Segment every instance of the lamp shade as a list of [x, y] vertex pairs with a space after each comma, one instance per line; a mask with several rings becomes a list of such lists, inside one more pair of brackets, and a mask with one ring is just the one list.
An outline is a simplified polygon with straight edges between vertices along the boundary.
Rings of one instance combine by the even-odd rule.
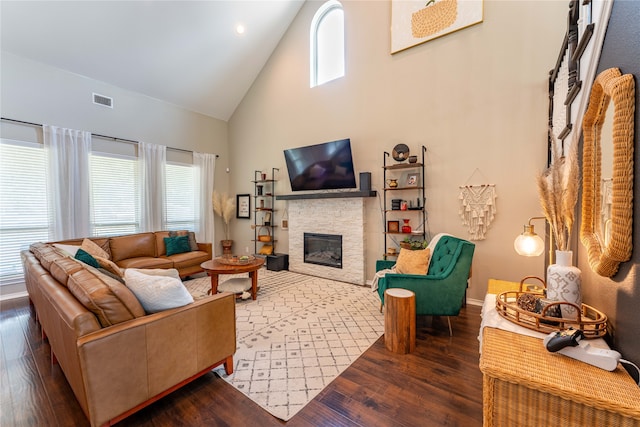
[[514, 248], [519, 255], [532, 257], [541, 255], [544, 250], [544, 242], [540, 236], [535, 233], [533, 225], [524, 225], [524, 232], [517, 237], [514, 242]]

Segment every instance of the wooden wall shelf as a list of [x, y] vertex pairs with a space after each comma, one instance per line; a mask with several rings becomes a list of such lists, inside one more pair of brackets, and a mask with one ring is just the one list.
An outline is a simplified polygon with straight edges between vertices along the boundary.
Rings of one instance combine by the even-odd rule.
[[368, 191], [354, 191], [346, 192], [324, 193], [312, 193], [298, 194], [276, 195], [276, 200], [292, 200], [315, 199], [344, 198], [363, 197], [376, 197], [377, 192], [373, 190]]

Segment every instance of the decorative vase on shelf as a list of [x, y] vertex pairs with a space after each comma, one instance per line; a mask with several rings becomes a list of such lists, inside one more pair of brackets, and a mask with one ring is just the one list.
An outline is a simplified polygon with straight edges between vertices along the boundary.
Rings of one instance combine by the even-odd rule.
[[411, 233], [412, 230], [410, 225], [409, 224], [410, 219], [403, 219], [403, 224], [401, 229], [402, 233]]
[[[572, 265], [572, 251], [566, 251], [556, 250], [556, 263], [548, 266], [547, 271], [547, 298], [554, 301], [566, 301], [582, 307], [581, 284], [581, 273], [580, 269]], [[561, 311], [564, 318], [572, 319], [577, 317], [577, 313], [575, 308], [565, 304], [561, 304]]]

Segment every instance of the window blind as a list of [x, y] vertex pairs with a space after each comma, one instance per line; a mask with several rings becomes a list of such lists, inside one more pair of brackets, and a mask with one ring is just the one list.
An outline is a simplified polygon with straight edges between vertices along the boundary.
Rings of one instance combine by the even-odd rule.
[[138, 187], [138, 163], [136, 158], [111, 154], [93, 152], [90, 156], [91, 206], [91, 227], [93, 236], [109, 236], [135, 233], [140, 231], [140, 193]]
[[45, 242], [49, 240], [47, 202], [46, 173], [45, 153], [41, 144], [4, 139], [0, 139], [0, 285], [11, 285], [23, 282], [23, 270], [20, 257], [20, 251], [29, 248], [30, 244], [40, 241]]
[[195, 189], [194, 168], [192, 164], [176, 163], [166, 163], [166, 230], [195, 230], [196, 219], [196, 202]]

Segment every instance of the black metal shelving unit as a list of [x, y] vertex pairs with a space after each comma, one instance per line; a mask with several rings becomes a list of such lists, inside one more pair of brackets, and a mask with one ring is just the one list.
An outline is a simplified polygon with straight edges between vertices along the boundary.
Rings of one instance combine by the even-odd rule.
[[[269, 244], [273, 246], [273, 253], [275, 253], [276, 241], [275, 231], [277, 226], [275, 224], [275, 189], [276, 183], [275, 176], [275, 172], [280, 170], [277, 168], [271, 168], [270, 175], [266, 172], [258, 170], [254, 171], [254, 195], [253, 212], [254, 221], [253, 225], [254, 231], [254, 254], [259, 255], [260, 250], [264, 245]], [[259, 240], [260, 232], [266, 229], [271, 238], [270, 242], [263, 242]]]
[[[394, 246], [408, 236], [414, 236], [427, 241], [430, 237], [428, 229], [425, 188], [425, 161], [426, 147], [421, 145], [421, 161], [413, 163], [407, 161], [395, 162], [390, 153], [385, 151], [383, 155], [383, 165], [384, 189], [383, 193], [384, 225], [385, 229], [384, 238], [384, 251], [383, 258], [396, 257], [400, 251], [398, 247], [395, 253], [389, 253], [389, 247]], [[404, 210], [393, 206], [392, 199], [400, 199], [406, 201], [408, 209]], [[402, 231], [403, 219], [409, 219], [412, 230], [409, 234]], [[407, 181], [413, 173], [420, 173], [415, 183]], [[389, 221], [398, 221], [397, 229], [389, 230]], [[397, 180], [397, 186], [390, 186], [388, 182], [393, 179]]]

